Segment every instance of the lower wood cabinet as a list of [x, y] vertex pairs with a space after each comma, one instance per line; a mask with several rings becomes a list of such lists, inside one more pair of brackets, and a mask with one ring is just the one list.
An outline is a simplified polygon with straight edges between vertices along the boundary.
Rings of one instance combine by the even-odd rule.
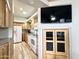
[[69, 59], [69, 42], [68, 33], [68, 29], [45, 29], [47, 30], [43, 30], [43, 59]]
[[9, 43], [6, 43], [2, 45], [0, 47], [0, 59], [9, 59]]
[[4, 48], [0, 46], [0, 59], [3, 59], [3, 49], [1, 48]]
[[23, 41], [27, 43], [28, 43], [28, 34], [27, 36], [28, 33], [24, 30], [23, 29], [22, 37], [22, 41]]

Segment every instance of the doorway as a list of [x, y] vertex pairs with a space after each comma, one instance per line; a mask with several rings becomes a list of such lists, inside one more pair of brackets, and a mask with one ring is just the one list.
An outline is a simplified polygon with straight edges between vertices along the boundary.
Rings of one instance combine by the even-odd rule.
[[14, 43], [22, 42], [22, 26], [14, 26]]

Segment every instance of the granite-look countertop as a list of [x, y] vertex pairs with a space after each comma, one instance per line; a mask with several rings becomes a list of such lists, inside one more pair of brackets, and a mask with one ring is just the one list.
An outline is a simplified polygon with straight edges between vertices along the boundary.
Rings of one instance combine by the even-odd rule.
[[8, 42], [10, 42], [10, 39], [8, 38], [0, 38], [0, 45], [2, 45]]

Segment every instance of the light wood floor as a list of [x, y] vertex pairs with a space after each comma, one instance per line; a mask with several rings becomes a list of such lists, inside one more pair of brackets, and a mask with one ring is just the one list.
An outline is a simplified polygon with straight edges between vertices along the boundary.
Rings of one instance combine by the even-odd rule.
[[23, 43], [14, 44], [14, 54], [12, 59], [37, 59], [37, 57], [31, 50], [31, 48], [30, 50], [28, 46], [25, 42], [21, 42]]

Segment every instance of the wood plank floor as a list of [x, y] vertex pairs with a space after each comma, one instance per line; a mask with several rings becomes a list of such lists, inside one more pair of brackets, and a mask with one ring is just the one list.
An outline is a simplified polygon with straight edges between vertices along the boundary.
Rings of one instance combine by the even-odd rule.
[[15, 44], [14, 45], [14, 54], [12, 59], [37, 59], [37, 57], [31, 50], [30, 48], [29, 50], [29, 46], [24, 42], [21, 43]]

